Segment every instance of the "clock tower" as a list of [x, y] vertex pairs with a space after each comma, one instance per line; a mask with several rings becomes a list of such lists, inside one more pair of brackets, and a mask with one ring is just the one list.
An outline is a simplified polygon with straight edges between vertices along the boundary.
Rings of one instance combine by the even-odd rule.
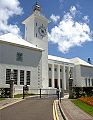
[[36, 2], [33, 8], [32, 15], [27, 18], [27, 19], [23, 21], [23, 24], [25, 24], [25, 40], [29, 42], [37, 47], [41, 48], [45, 51], [42, 51], [42, 86], [43, 88], [47, 88], [48, 86], [48, 20], [45, 16], [41, 15], [41, 7], [38, 2]]

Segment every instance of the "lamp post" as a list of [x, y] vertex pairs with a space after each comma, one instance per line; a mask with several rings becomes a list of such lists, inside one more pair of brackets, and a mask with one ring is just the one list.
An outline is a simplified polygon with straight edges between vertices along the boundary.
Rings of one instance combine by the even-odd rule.
[[14, 96], [14, 71], [11, 71], [10, 76], [10, 98], [13, 98]]
[[73, 94], [72, 84], [73, 84], [72, 72], [70, 68], [69, 75], [70, 75], [69, 80], [69, 98], [72, 98]]

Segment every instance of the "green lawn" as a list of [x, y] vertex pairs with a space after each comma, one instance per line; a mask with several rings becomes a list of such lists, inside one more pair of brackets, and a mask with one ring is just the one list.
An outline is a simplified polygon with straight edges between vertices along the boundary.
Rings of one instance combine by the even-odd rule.
[[5, 100], [5, 98], [0, 98], [0, 101]]
[[[13, 96], [15, 97], [13, 98], [19, 98], [23, 97], [23, 94], [18, 94]], [[28, 96], [36, 95], [32, 93], [30, 94], [26, 94], [25, 97]]]
[[14, 98], [19, 98], [23, 97], [23, 94], [18, 94], [14, 95]]
[[73, 102], [73, 103], [86, 112], [92, 116], [93, 116], [93, 106], [89, 106], [89, 105], [77, 99], [71, 101]]

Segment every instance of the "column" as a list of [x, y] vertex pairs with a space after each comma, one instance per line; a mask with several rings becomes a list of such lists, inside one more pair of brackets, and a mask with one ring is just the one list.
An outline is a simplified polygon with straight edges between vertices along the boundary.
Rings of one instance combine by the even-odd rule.
[[70, 72], [70, 65], [68, 68], [68, 90], [69, 88], [69, 84]]
[[52, 86], [54, 89], [54, 64], [52, 64]]
[[18, 79], [17, 83], [19, 84], [16, 85], [20, 86], [20, 70], [18, 70]]
[[60, 65], [58, 65], [58, 84], [60, 90]]
[[65, 69], [65, 65], [63, 65], [63, 89], [66, 90], [66, 78]]
[[24, 70], [24, 85], [26, 85], [26, 70]]

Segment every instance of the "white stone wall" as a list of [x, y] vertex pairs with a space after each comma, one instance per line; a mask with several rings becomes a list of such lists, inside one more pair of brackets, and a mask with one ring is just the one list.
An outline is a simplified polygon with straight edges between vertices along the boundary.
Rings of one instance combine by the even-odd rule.
[[38, 84], [38, 68], [36, 67], [32, 68], [34, 67], [28, 66], [22, 66], [14, 65], [4, 64], [0, 64], [0, 88], [4, 87], [5, 88], [10, 87], [10, 85], [8, 84], [6, 84], [6, 69], [11, 69], [11, 70], [15, 69], [18, 70], [18, 78], [17, 85], [14, 85], [15, 91], [16, 93], [17, 91], [17, 93], [21, 91], [22, 93], [23, 85], [20, 85], [20, 70], [24, 70], [24, 85], [26, 85], [26, 71], [31, 71], [31, 76], [30, 81], [31, 79], [29, 87], [30, 89], [35, 88], [36, 89], [41, 88], [42, 84], [42, 81], [39, 81], [39, 87]]
[[[76, 65], [74, 69], [74, 77], [75, 75], [74, 80], [74, 86], [80, 87], [91, 87], [92, 86], [93, 72], [93, 68], [88, 66], [78, 65]], [[85, 81], [87, 78], [87, 86], [86, 86], [86, 82]], [[89, 83], [89, 78], [90, 80], [90, 86]]]
[[76, 65], [74, 71], [75, 69], [74, 73], [75, 75], [74, 86], [78, 87], [82, 86], [81, 73], [80, 65]]

